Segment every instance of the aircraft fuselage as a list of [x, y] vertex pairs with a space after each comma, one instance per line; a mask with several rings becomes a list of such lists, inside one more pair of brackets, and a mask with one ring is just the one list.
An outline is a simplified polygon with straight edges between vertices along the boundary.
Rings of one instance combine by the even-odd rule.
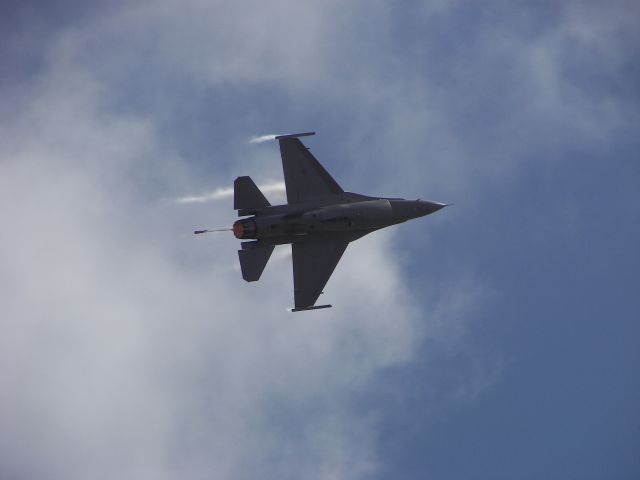
[[265, 239], [304, 235], [310, 235], [326, 233], [349, 232], [365, 234], [372, 231], [432, 213], [444, 207], [442, 203], [419, 200], [391, 199], [385, 198], [365, 197], [367, 200], [349, 201], [343, 203], [311, 207], [284, 205], [269, 207], [255, 212], [254, 216], [236, 221], [233, 227], [234, 235], [240, 239]]

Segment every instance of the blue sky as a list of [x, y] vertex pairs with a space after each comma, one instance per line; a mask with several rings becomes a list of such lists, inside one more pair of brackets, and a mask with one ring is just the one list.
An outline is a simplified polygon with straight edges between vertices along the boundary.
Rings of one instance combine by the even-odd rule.
[[[599, 2], [289, 2], [18, 2], [1, 19], [0, 204], [2, 211], [0, 381], [0, 478], [392, 478], [413, 479], [523, 478], [632, 479], [640, 474], [640, 300], [638, 294], [640, 215], [638, 7], [633, 1]], [[285, 311], [293, 302], [288, 248], [279, 247], [260, 282], [246, 285], [239, 276], [233, 236], [193, 238], [194, 228], [228, 226], [234, 219], [230, 197], [216, 194], [208, 202], [184, 203], [178, 199], [228, 189], [237, 175], [250, 175], [262, 186], [283, 180], [277, 143], [248, 143], [256, 135], [309, 130], [319, 132], [305, 142], [345, 189], [372, 195], [419, 197], [455, 204], [432, 216], [365, 237], [350, 247], [324, 292], [333, 309], [295, 316]]]

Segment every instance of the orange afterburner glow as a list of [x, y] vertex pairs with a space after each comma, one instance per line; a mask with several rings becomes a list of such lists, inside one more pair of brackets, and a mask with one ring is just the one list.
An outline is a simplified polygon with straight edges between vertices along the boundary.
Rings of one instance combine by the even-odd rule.
[[242, 240], [244, 232], [244, 228], [241, 222], [238, 221], [234, 223], [233, 228], [233, 232], [235, 237]]

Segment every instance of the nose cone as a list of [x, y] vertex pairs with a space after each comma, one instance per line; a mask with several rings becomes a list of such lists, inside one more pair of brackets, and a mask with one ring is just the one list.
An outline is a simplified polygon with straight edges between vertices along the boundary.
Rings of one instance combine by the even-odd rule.
[[395, 222], [403, 222], [410, 219], [427, 215], [435, 212], [448, 205], [442, 203], [429, 201], [417, 200], [391, 200], [393, 215]]
[[447, 204], [442, 203], [438, 202], [418, 200], [419, 205], [419, 209], [423, 212], [422, 215], [427, 215], [435, 212], [447, 206]]

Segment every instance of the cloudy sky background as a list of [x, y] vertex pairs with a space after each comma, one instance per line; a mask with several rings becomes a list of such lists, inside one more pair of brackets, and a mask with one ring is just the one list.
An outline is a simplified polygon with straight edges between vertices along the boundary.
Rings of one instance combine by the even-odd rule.
[[[433, 478], [555, 478], [632, 479], [640, 474], [640, 302], [638, 273], [640, 268], [639, 6], [634, 1], [502, 2], [441, 1], [193, 2], [7, 2], [0, 23], [0, 476], [9, 479]], [[282, 201], [280, 160], [276, 142], [250, 142], [260, 135], [316, 130], [306, 143], [345, 189], [373, 195], [420, 197], [456, 204], [430, 217], [370, 235], [350, 247], [324, 292], [333, 309], [296, 315], [285, 311], [293, 304], [289, 248], [278, 247], [260, 282], [246, 285], [237, 269], [236, 240], [229, 234], [193, 238], [195, 228], [229, 226], [235, 218], [227, 191], [237, 175], [251, 175], [274, 202]]]

